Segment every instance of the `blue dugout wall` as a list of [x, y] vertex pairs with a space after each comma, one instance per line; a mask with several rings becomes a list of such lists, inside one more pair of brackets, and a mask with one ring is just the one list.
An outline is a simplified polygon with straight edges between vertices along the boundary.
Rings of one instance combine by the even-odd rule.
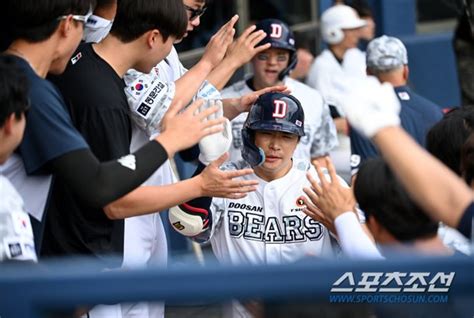
[[[112, 304], [120, 302], [163, 301], [169, 303], [208, 304], [215, 305], [233, 299], [245, 300], [258, 299], [274, 306], [288, 303], [303, 304], [297, 307], [302, 308], [309, 303], [324, 306], [332, 303], [334, 310], [342, 307], [342, 303], [333, 299], [335, 292], [330, 292], [333, 286], [347, 287], [346, 283], [336, 284], [342, 275], [351, 272], [355, 280], [351, 286], [360, 286], [362, 273], [407, 273], [404, 283], [412, 287], [428, 287], [431, 281], [408, 283], [407, 279], [414, 273], [427, 273], [432, 277], [438, 273], [454, 273], [452, 282], [439, 280], [433, 285], [447, 287], [447, 291], [431, 293], [442, 303], [405, 301], [410, 297], [428, 296], [426, 292], [407, 292], [391, 294], [396, 298], [394, 302], [370, 301], [371, 297], [384, 294], [379, 288], [385, 279], [380, 279], [377, 284], [371, 284], [378, 291], [369, 293], [353, 291], [344, 294], [361, 296], [344, 305], [356, 311], [361, 304], [367, 306], [381, 317], [387, 317], [381, 313], [395, 309], [391, 317], [472, 317], [474, 310], [474, 286], [473, 257], [449, 257], [433, 259], [402, 258], [398, 256], [387, 261], [333, 261], [312, 259], [292, 264], [272, 266], [251, 266], [229, 267], [213, 266], [201, 267], [194, 264], [171, 266], [167, 270], [157, 268], [129, 271], [102, 271], [102, 265], [83, 260], [70, 260], [39, 265], [29, 264], [2, 264], [0, 272], [0, 318], [28, 318], [51, 317], [51, 313], [99, 303]], [[306, 315], [298, 315], [298, 317], [316, 317], [317, 306]], [[329, 317], [348, 317], [332, 315]]]

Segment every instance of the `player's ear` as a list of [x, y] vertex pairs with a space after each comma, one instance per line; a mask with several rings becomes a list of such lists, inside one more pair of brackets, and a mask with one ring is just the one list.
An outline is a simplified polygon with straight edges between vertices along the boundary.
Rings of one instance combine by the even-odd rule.
[[0, 128], [1, 133], [7, 136], [11, 134], [12, 134], [14, 123], [15, 125], [15, 121], [17, 121], [15, 113], [13, 113], [9, 115], [3, 124]]
[[409, 69], [408, 65], [404, 65], [403, 74], [404, 80], [407, 81], [409, 76]]
[[148, 47], [151, 48], [152, 48], [163, 43], [164, 43], [163, 38], [159, 30], [155, 29], [148, 31], [145, 35], [146, 42]]

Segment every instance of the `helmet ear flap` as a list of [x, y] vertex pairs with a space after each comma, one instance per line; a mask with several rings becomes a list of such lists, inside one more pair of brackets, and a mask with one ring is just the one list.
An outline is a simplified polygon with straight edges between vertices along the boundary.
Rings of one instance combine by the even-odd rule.
[[344, 31], [339, 28], [329, 28], [325, 30], [323, 30], [322, 34], [324, 41], [328, 43], [329, 44], [337, 44], [343, 41], [344, 37]]
[[296, 52], [290, 52], [290, 59], [287, 68], [284, 69], [279, 75], [279, 80], [283, 80], [286, 76], [290, 74], [293, 69], [295, 68], [298, 61]]
[[251, 167], [258, 166], [262, 164], [265, 160], [265, 155], [262, 149], [255, 145], [255, 132], [249, 129], [244, 127], [242, 130], [242, 139], [243, 143], [242, 156], [245, 161], [248, 162]]

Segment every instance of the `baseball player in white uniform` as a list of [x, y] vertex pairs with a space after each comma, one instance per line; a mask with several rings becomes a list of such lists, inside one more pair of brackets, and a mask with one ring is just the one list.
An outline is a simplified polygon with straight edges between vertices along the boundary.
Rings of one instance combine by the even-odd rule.
[[[242, 131], [243, 147], [242, 155], [245, 161], [229, 162], [221, 168], [225, 170], [234, 170], [251, 167], [255, 174], [241, 177], [240, 180], [257, 179], [259, 183], [257, 190], [240, 199], [198, 198], [180, 206], [181, 210], [175, 214], [170, 213], [170, 221], [176, 230], [185, 235], [192, 236], [199, 242], [210, 241], [214, 252], [220, 262], [230, 264], [269, 264], [288, 263], [307, 256], [333, 256], [333, 251], [328, 230], [320, 223], [315, 221], [303, 213], [302, 189], [310, 184], [305, 175], [310, 172], [317, 179], [316, 170], [307, 159], [294, 159], [295, 150], [299, 141], [305, 134], [305, 115], [300, 103], [294, 96], [273, 92], [262, 95], [250, 110]], [[193, 218], [204, 219], [205, 228], [192, 232], [180, 221]], [[235, 303], [230, 317], [248, 317], [246, 310]]]
[[[321, 95], [317, 91], [302, 83], [289, 77], [290, 71], [296, 66], [296, 48], [293, 34], [287, 25], [280, 20], [272, 19], [266, 19], [257, 23], [257, 30], [263, 30], [267, 34], [260, 44], [271, 44], [271, 48], [257, 54], [252, 60], [254, 72], [253, 76], [247, 80], [240, 81], [220, 92], [224, 98], [237, 97], [247, 94], [259, 89], [279, 84], [283, 84], [287, 86], [293, 96], [297, 97], [301, 103], [305, 113], [305, 135], [301, 138], [294, 155], [295, 159], [316, 160], [328, 154], [337, 144], [337, 133], [328, 108]], [[230, 151], [230, 160], [235, 161], [242, 159], [241, 153], [243, 145], [241, 131], [248, 113], [242, 113], [231, 121], [232, 127], [233, 141]]]
[[348, 92], [344, 89], [348, 86], [340, 85], [350, 78], [366, 78], [365, 53], [361, 52], [357, 47], [360, 37], [360, 29], [366, 25], [366, 22], [358, 17], [357, 12], [351, 7], [344, 5], [336, 5], [324, 11], [321, 17], [321, 34], [324, 41], [328, 44], [328, 48], [324, 50], [315, 59], [309, 71], [307, 79], [307, 85], [316, 89], [322, 94], [326, 102], [330, 105], [332, 116], [336, 124], [338, 132], [339, 146], [331, 152], [331, 156], [340, 175], [349, 180], [351, 175], [350, 162], [350, 141], [348, 135], [348, 126], [341, 105], [341, 101]]

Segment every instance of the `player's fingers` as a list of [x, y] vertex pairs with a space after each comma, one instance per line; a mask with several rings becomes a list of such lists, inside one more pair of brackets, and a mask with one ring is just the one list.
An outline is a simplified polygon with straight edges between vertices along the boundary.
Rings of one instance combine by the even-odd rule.
[[327, 188], [329, 185], [328, 181], [327, 181], [325, 176], [319, 163], [317, 162], [315, 162], [314, 165], [316, 169], [317, 175], [318, 175], [321, 186], [322, 189]]
[[[257, 47], [254, 49], [254, 53], [257, 54], [270, 48], [272, 44], [268, 43], [267, 44], [261, 45]], [[252, 45], [254, 48], [257, 43], [258, 45], [258, 42], [254, 45]]]
[[199, 99], [195, 101], [187, 108], [186, 108], [185, 112], [188, 114], [196, 114], [196, 112], [199, 112], [200, 107], [203, 105], [204, 101], [203, 99]]
[[326, 156], [325, 159], [327, 169], [331, 178], [331, 182], [335, 182], [337, 179], [337, 175], [336, 170], [329, 156]]
[[[227, 171], [225, 172], [226, 178], [232, 179], [234, 178], [243, 176], [252, 174], [254, 170], [250, 169], [239, 169], [241, 170]], [[252, 181], [254, 181], [258, 183], [258, 181], [254, 180]]]
[[248, 195], [243, 193], [242, 194], [238, 193], [232, 193], [227, 195], [224, 197], [231, 199], [241, 199], [246, 197]]
[[202, 111], [197, 114], [196, 117], [198, 117], [198, 119], [203, 120], [203, 119], [208, 117], [212, 114], [216, 113], [219, 110], [217, 106], [211, 106], [206, 108]]
[[239, 40], [243, 39], [242, 40], [248, 39], [247, 38], [249, 35], [250, 34], [256, 29], [256, 26], [254, 25], [249, 26], [246, 30], [245, 28], [244, 32], [240, 35]]
[[303, 187], [303, 191], [311, 201], [313, 204], [317, 206], [319, 202], [319, 198], [317, 194], [311, 189], [305, 187], [304, 189]]
[[172, 103], [169, 108], [167, 112], [167, 116], [172, 117], [176, 116], [177, 113], [182, 110], [184, 106], [182, 101], [177, 101], [179, 102]]
[[239, 17], [236, 13], [227, 23], [227, 27], [230, 28], [234, 28], [235, 25], [239, 18]]
[[237, 193], [247, 193], [255, 191], [258, 188], [255, 186], [245, 186], [240, 185], [232, 187], [231, 185], [232, 191], [230, 192]]
[[203, 129], [201, 134], [201, 138], [208, 136], [213, 134], [222, 132], [224, 128], [223, 127], [222, 125], [218, 125], [216, 126], [208, 127]]
[[321, 186], [319, 185], [318, 181], [315, 180], [312, 175], [308, 172], [306, 175], [309, 182], [310, 182], [311, 186], [311, 188], [317, 193], [315, 194], [321, 195], [323, 191], [322, 190]]
[[220, 130], [221, 132], [224, 128], [224, 124], [227, 118], [223, 117], [220, 118], [211, 120], [208, 120], [202, 123], [204, 126], [204, 128], [211, 128], [215, 126], [221, 128]]
[[229, 155], [226, 151], [224, 154], [219, 157], [219, 158], [212, 162], [211, 163], [210, 165], [216, 166], [217, 168], [221, 166], [229, 157]]
[[265, 38], [266, 34], [263, 30], [259, 30], [252, 33], [248, 36], [247, 43], [255, 43], [252, 45], [256, 45], [259, 42], [264, 38]]

